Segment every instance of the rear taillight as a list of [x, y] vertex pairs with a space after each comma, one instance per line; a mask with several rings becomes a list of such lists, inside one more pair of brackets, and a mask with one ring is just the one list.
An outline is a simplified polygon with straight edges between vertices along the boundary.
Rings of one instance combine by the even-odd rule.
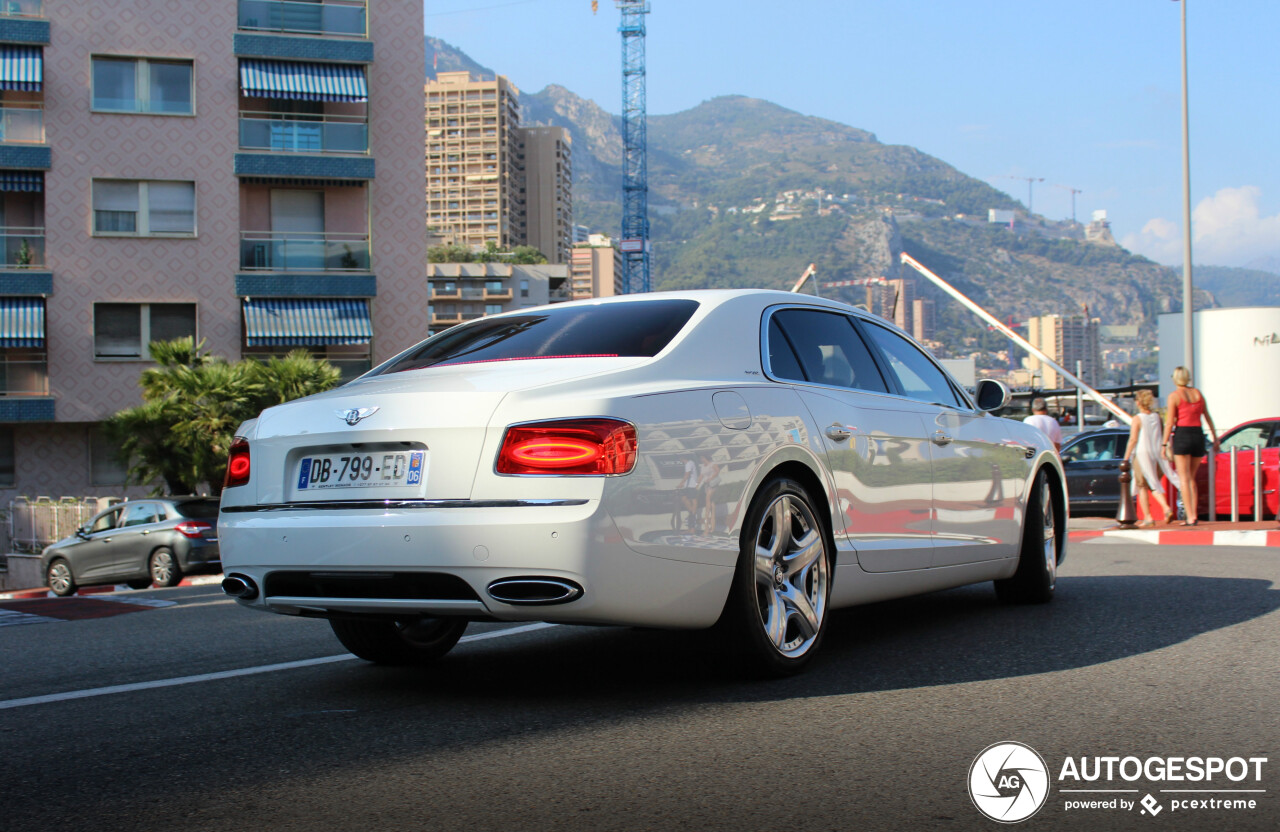
[[244, 438], [236, 437], [231, 446], [224, 484], [224, 488], [246, 485], [250, 479], [251, 469], [250, 450], [248, 441]]
[[174, 528], [185, 537], [193, 539], [198, 539], [204, 536], [204, 533], [213, 529], [212, 524], [206, 522], [186, 520], [176, 524]]
[[612, 419], [583, 419], [545, 422], [509, 427], [498, 456], [496, 471], [501, 474], [610, 475], [629, 473], [635, 466], [637, 445], [635, 428], [630, 423]]

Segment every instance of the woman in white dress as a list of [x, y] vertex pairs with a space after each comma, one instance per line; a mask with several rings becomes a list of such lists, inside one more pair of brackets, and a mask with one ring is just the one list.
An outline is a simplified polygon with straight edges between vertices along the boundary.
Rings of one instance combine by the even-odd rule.
[[1155, 397], [1149, 389], [1138, 390], [1136, 398], [1139, 413], [1134, 417], [1124, 459], [1136, 463], [1133, 472], [1137, 498], [1146, 518], [1141, 526], [1155, 526], [1148, 495], [1158, 503], [1163, 513], [1163, 521], [1167, 524], [1173, 520], [1173, 512], [1165, 499], [1160, 483], [1161, 473], [1178, 486], [1177, 476], [1160, 452], [1163, 427], [1160, 415], [1154, 409]]

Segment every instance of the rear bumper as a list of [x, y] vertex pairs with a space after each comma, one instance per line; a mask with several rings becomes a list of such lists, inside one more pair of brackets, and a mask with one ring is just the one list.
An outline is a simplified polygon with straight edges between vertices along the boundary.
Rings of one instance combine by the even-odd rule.
[[[219, 536], [224, 574], [248, 577], [259, 589], [258, 597], [243, 605], [286, 614], [337, 615], [464, 615], [515, 621], [547, 621], [689, 628], [710, 626], [718, 618], [731, 584], [733, 569], [647, 556], [626, 547], [610, 515], [596, 500], [558, 500], [550, 501], [418, 501], [374, 507], [324, 506], [226, 507], [219, 520]], [[418, 574], [424, 587], [439, 583], [429, 576], [446, 576], [464, 583], [470, 592], [418, 590], [409, 593], [420, 597], [359, 597], [319, 594], [312, 596], [270, 594], [274, 572], [328, 576], [340, 587], [344, 575], [376, 582], [386, 575]], [[566, 581], [581, 587], [581, 596], [560, 604], [535, 606], [506, 604], [489, 595], [487, 589], [495, 580], [533, 576]]]

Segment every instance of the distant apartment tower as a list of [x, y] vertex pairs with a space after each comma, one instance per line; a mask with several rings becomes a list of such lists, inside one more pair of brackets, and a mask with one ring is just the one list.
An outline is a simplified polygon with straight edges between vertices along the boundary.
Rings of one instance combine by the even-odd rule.
[[590, 234], [585, 242], [575, 244], [570, 252], [568, 293], [573, 300], [590, 298], [607, 297], [623, 294], [621, 253], [611, 238], [606, 235]]
[[427, 278], [430, 286], [431, 302], [428, 308], [431, 334], [436, 334], [458, 324], [511, 310], [569, 300], [566, 285], [567, 267], [563, 265], [518, 265], [503, 263], [434, 263], [427, 266]]
[[936, 333], [936, 305], [934, 300], [929, 298], [915, 298], [912, 305], [912, 335], [917, 341], [934, 340]]
[[903, 279], [877, 280], [866, 284], [866, 301], [868, 310], [874, 314], [891, 321], [905, 331], [912, 332], [912, 321], [913, 303], [915, 299], [915, 281]]
[[421, 41], [402, 36], [423, 29], [422, 4], [331, 0], [314, 4], [281, 0], [210, 0], [198, 4], [145, 0], [0, 1], [0, 255], [0, 505], [16, 495], [125, 495], [125, 477], [98, 425], [119, 410], [140, 404], [139, 377], [152, 364], [149, 342], [191, 335], [225, 358], [266, 357], [298, 348], [332, 359], [351, 377], [426, 335], [403, 310], [426, 308], [424, 206], [419, 191], [396, 186], [422, 180], [421, 112], [416, 105], [425, 69]]
[[469, 72], [440, 72], [435, 81], [426, 82], [426, 174], [427, 228], [435, 232], [450, 234], [456, 243], [481, 249], [491, 242], [504, 249], [523, 243], [525, 238], [525, 208], [519, 184], [523, 177], [516, 129], [519, 125], [518, 90], [504, 75], [490, 80], [473, 80]]
[[[1074, 375], [1077, 361], [1081, 362], [1082, 374], [1080, 378], [1088, 384], [1096, 386], [1100, 379], [1101, 358], [1099, 340], [1099, 320], [1085, 315], [1062, 316], [1053, 314], [1030, 318], [1027, 324], [1027, 340]], [[1045, 389], [1061, 388], [1067, 384], [1066, 379], [1034, 356], [1026, 358], [1026, 368], [1034, 374], [1040, 373], [1040, 386]]]
[[469, 72], [445, 72], [426, 84], [426, 173], [427, 225], [429, 233], [449, 235], [458, 244], [480, 250], [492, 243], [504, 249], [522, 245], [535, 246], [554, 264], [566, 263], [572, 239], [572, 158], [570, 134], [563, 127], [521, 127], [518, 102], [519, 90], [503, 75], [490, 80], [474, 80]]

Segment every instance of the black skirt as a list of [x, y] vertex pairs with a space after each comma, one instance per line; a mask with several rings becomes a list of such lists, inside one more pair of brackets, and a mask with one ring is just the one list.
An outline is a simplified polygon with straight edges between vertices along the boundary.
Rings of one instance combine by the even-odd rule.
[[1176, 426], [1172, 440], [1172, 450], [1174, 455], [1183, 455], [1195, 457], [1204, 457], [1206, 453], [1204, 430], [1200, 427]]

